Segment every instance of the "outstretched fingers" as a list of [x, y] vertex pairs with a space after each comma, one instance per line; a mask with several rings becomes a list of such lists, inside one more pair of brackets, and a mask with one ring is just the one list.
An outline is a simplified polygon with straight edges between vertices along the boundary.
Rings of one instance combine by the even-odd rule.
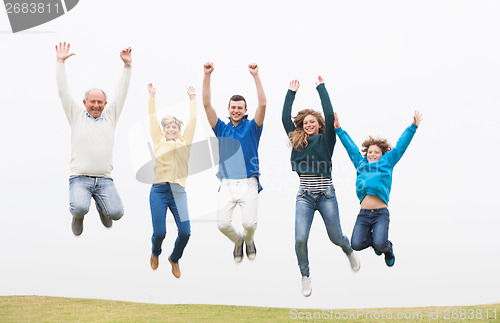
[[415, 111], [413, 119], [413, 125], [414, 123], [417, 127], [419, 125], [422, 120], [423, 120], [422, 115], [418, 110], [415, 110]]
[[192, 86], [188, 86], [187, 91], [188, 96], [196, 95], [196, 89]]
[[123, 49], [120, 53], [120, 57], [123, 61], [126, 64], [130, 64], [132, 61], [132, 57], [131, 53], [132, 49], [130, 47]]
[[298, 88], [299, 90], [300, 84], [298, 80], [293, 80], [290, 82], [289, 89], [296, 92], [297, 92]]
[[60, 42], [58, 47], [56, 43], [55, 49], [56, 47], [56, 58], [58, 62], [64, 62], [68, 58], [76, 54], [72, 53], [69, 53], [70, 48], [70, 44], [65, 42], [63, 43]]

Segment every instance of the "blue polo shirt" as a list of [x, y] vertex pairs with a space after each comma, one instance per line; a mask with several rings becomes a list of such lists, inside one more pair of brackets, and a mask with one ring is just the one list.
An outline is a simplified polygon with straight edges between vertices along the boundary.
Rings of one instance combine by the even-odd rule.
[[[259, 128], [252, 118], [251, 122], [246, 114], [242, 121], [235, 127], [230, 121], [226, 124], [218, 118], [217, 122], [213, 130], [219, 144], [219, 170], [216, 176], [220, 179], [224, 178], [229, 179], [239, 179], [255, 177], [259, 180], [260, 173], [259, 168], [258, 147], [263, 126]], [[262, 189], [259, 182], [259, 193]]]

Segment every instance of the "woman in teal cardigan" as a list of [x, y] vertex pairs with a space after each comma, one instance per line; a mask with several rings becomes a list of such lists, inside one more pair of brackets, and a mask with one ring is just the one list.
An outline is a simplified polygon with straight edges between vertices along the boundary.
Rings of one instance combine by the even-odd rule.
[[390, 267], [394, 266], [395, 258], [392, 242], [388, 240], [388, 234], [390, 218], [388, 207], [389, 196], [391, 189], [393, 168], [403, 155], [411, 141], [423, 116], [416, 110], [411, 124], [402, 134], [394, 148], [392, 148], [386, 139], [374, 138], [370, 136], [362, 145], [363, 156], [356, 145], [344, 129], [340, 128], [340, 123], [336, 112], [334, 125], [335, 131], [339, 137], [357, 171], [356, 186], [356, 192], [361, 204], [361, 209], [356, 221], [351, 238], [351, 242], [353, 250], [362, 250], [371, 246], [377, 255], [384, 253], [386, 265]]
[[333, 127], [334, 119], [334, 114], [332, 105], [322, 77], [320, 75], [316, 84], [325, 117], [319, 112], [311, 109], [306, 109], [299, 111], [296, 117], [291, 120], [291, 112], [294, 99], [300, 83], [295, 79], [291, 83], [285, 99], [282, 116], [282, 122], [292, 147], [291, 160], [292, 170], [298, 173], [300, 180], [300, 185], [296, 200], [295, 229], [295, 249], [302, 278], [302, 294], [307, 297], [311, 294], [311, 288], [307, 241], [315, 211], [319, 211], [325, 224], [329, 238], [334, 244], [339, 246], [348, 257], [353, 271], [359, 271], [359, 263], [350, 245], [347, 237], [343, 235], [340, 222], [335, 190], [332, 183], [332, 164], [331, 160], [336, 139]]

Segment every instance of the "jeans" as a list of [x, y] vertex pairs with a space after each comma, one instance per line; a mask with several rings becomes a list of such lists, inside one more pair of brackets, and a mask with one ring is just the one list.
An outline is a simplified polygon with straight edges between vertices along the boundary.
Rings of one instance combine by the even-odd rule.
[[102, 215], [113, 220], [118, 220], [123, 216], [124, 212], [123, 205], [117, 190], [112, 179], [104, 177], [93, 177], [81, 175], [77, 176], [71, 176], [69, 180], [69, 199], [70, 205], [69, 209], [71, 214], [77, 218], [82, 218], [89, 212], [91, 198], [93, 198], [97, 209], [100, 215]]
[[173, 263], [177, 263], [181, 257], [190, 237], [190, 225], [187, 202], [187, 195], [184, 189], [180, 184], [164, 182], [162, 183], [153, 184], [150, 193], [150, 206], [152, 218], [153, 234], [151, 239], [152, 243], [152, 252], [155, 256], [159, 256], [162, 251], [161, 246], [166, 234], [166, 213], [169, 208], [174, 218], [178, 231], [178, 235], [174, 245], [174, 249], [170, 257]]
[[392, 252], [392, 244], [388, 239], [388, 233], [390, 220], [389, 211], [387, 208], [381, 208], [379, 209], [361, 209], [356, 221], [353, 231], [351, 239], [352, 248], [355, 250], [362, 250], [371, 246], [378, 251], [384, 253], [388, 253]]
[[300, 270], [302, 276], [309, 276], [309, 271], [308, 250], [307, 243], [315, 211], [318, 210], [323, 218], [329, 238], [335, 245], [340, 246], [345, 254], [351, 254], [352, 250], [347, 237], [343, 235], [339, 217], [338, 205], [333, 185], [325, 190], [318, 193], [314, 193], [300, 188], [297, 194], [296, 201], [295, 232], [295, 249]]
[[[219, 230], [231, 240], [235, 243], [243, 239], [248, 245], [253, 241], [253, 237], [256, 229], [257, 223], [258, 199], [258, 180], [254, 177], [242, 179], [223, 179], [221, 183], [218, 199], [217, 222]], [[233, 214], [236, 204], [240, 206], [243, 231], [237, 230], [232, 223]]]

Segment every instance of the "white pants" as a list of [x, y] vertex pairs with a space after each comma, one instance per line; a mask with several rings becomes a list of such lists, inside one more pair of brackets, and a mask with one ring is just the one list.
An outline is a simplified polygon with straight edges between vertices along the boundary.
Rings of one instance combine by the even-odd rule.
[[[258, 180], [254, 177], [243, 179], [223, 179], [218, 196], [217, 222], [219, 230], [231, 240], [235, 243], [244, 240], [247, 244], [252, 242], [257, 223], [258, 195]], [[234, 209], [236, 205], [240, 205], [242, 220], [243, 232], [239, 232], [232, 223]]]

